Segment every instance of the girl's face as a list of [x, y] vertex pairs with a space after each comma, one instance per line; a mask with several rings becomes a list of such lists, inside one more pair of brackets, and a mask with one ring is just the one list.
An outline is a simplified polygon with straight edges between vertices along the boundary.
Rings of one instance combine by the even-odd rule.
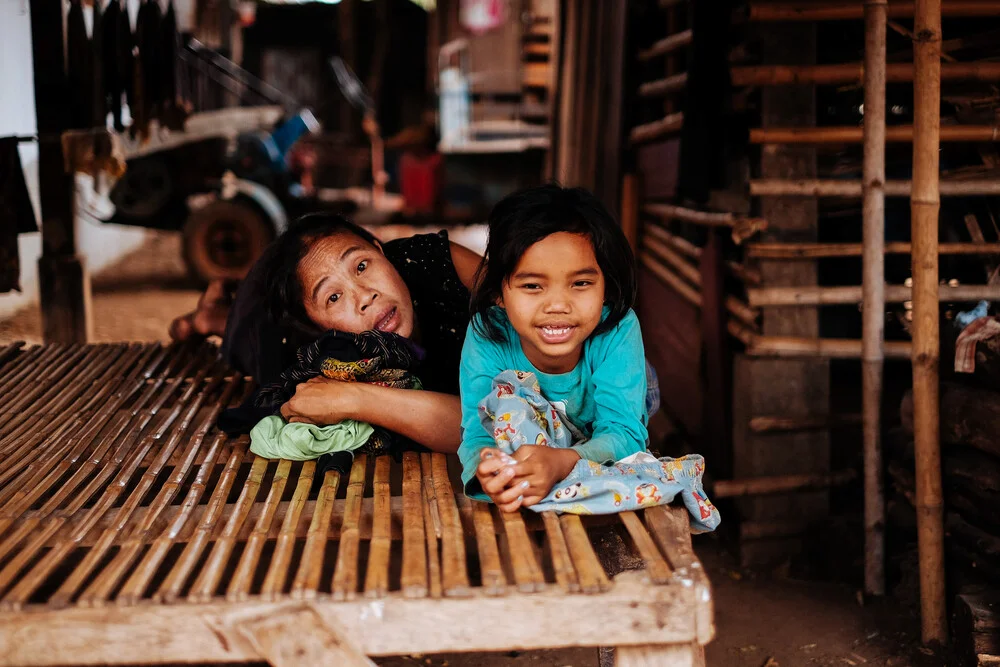
[[313, 323], [325, 330], [335, 329], [343, 332], [356, 333], [372, 330], [391, 332], [409, 338], [414, 332], [414, 314], [412, 300], [408, 289], [398, 272], [382, 253], [380, 248], [350, 233], [342, 233], [316, 240], [298, 266], [298, 277], [303, 289], [302, 299], [306, 312]]
[[551, 374], [566, 373], [573, 369], [581, 358], [583, 344], [600, 323], [605, 291], [604, 276], [599, 267], [590, 238], [585, 235], [557, 231], [529, 247], [503, 286], [501, 305], [519, 336], [524, 353], [537, 370]]

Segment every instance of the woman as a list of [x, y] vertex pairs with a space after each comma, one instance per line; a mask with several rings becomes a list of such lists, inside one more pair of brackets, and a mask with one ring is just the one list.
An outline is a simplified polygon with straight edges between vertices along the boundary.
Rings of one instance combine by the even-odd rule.
[[320, 379], [301, 384], [280, 411], [287, 420], [329, 425], [349, 418], [387, 428], [435, 451], [455, 452], [461, 439], [461, 409], [458, 395], [458, 363], [468, 321], [469, 292], [480, 257], [473, 252], [448, 241], [446, 233], [420, 235], [383, 244], [365, 230], [337, 215], [313, 214], [300, 219], [265, 251], [238, 289], [228, 314], [222, 285], [211, 285], [194, 313], [178, 318], [170, 329], [174, 338], [222, 333], [222, 354], [230, 364], [265, 384], [277, 379], [282, 371], [294, 361], [296, 350], [329, 329], [355, 333], [378, 328], [415, 340], [427, 353], [418, 373], [426, 392]]

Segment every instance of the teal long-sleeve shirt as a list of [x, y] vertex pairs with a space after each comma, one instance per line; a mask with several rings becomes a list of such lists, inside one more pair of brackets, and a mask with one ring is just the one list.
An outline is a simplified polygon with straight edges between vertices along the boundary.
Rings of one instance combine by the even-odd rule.
[[[645, 410], [646, 381], [644, 349], [638, 319], [631, 309], [613, 329], [589, 338], [585, 343], [580, 361], [572, 371], [562, 374], [548, 374], [538, 371], [524, 355], [519, 338], [501, 308], [500, 322], [506, 335], [505, 342], [498, 343], [485, 338], [470, 324], [462, 352], [460, 371], [462, 414], [462, 442], [459, 449], [465, 491], [470, 497], [487, 500], [475, 478], [482, 448], [496, 446], [491, 434], [481, 425], [477, 405], [491, 391], [492, 380], [504, 370], [520, 370], [534, 373], [539, 382], [542, 394], [549, 402], [563, 402], [569, 419], [589, 439], [573, 447], [582, 458], [601, 463], [616, 461], [646, 449], [648, 416]], [[602, 320], [608, 315], [606, 308]]]

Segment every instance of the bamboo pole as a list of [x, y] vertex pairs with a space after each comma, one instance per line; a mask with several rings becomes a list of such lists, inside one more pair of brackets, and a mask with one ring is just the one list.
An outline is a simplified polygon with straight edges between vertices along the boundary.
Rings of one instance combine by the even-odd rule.
[[664, 96], [684, 90], [687, 84], [688, 78], [688, 74], [684, 72], [682, 73], [673, 75], [654, 81], [641, 84], [638, 90], [639, 97], [651, 97]]
[[[785, 127], [755, 128], [750, 130], [750, 142], [756, 144], [862, 144], [862, 127], [838, 126], [834, 127]], [[1000, 132], [996, 126], [974, 125], [939, 126], [941, 142], [961, 142], [980, 143], [997, 141], [1000, 137]], [[893, 126], [886, 129], [886, 141], [897, 143], [905, 143], [913, 140], [914, 130], [913, 126]]]
[[684, 120], [682, 111], [676, 113], [670, 114], [659, 120], [637, 126], [631, 130], [629, 137], [630, 142], [634, 144], [653, 140], [678, 132], [682, 129]]
[[[825, 339], [773, 336], [755, 336], [748, 348], [747, 353], [757, 357], [856, 359], [861, 359], [862, 345], [860, 340], [846, 339]], [[911, 354], [911, 343], [903, 341], [887, 341], [884, 345], [885, 357], [895, 359], [909, 359]]]
[[[774, 260], [808, 260], [828, 258], [859, 257], [863, 251], [863, 244], [857, 243], [754, 243], [747, 246], [747, 257], [752, 258]], [[938, 255], [1000, 255], [1000, 243], [940, 243]], [[885, 254], [911, 254], [911, 246], [910, 242], [890, 242], [885, 244]]]
[[911, 199], [913, 290], [913, 342], [912, 349], [918, 540], [921, 604], [922, 638], [924, 642], [947, 642], [945, 597], [943, 511], [939, 432], [939, 365], [938, 250], [939, 182], [940, 100], [941, 0], [916, 0], [914, 32], [918, 37], [914, 42], [914, 65], [913, 188]]
[[884, 498], [882, 484], [881, 411], [885, 306], [884, 259], [885, 231], [884, 187], [885, 177], [886, 91], [886, 0], [864, 0], [865, 36], [863, 191], [862, 316], [862, 402], [864, 469], [865, 578], [865, 592], [872, 595], [884, 595]]
[[[820, 1], [799, 0], [790, 2], [751, 2], [749, 17], [750, 21], [808, 21], [859, 20], [863, 18], [863, 6], [859, 3], [846, 3], [842, 1]], [[942, 8], [943, 16], [954, 17], [986, 17], [1000, 15], [1000, 0], [949, 0], [946, 4], [935, 3]], [[893, 1], [888, 6], [887, 15], [892, 18], [906, 18], [913, 17], [921, 2]]]
[[823, 473], [790, 475], [730, 480], [719, 480], [714, 483], [712, 493], [714, 498], [727, 498], [749, 496], [767, 495], [825, 488], [846, 484], [854, 480], [858, 476], [854, 470], [844, 470], [827, 474]]
[[[736, 86], [819, 85], [839, 85], [864, 82], [864, 64], [859, 62], [822, 65], [791, 66], [787, 65], [761, 65], [734, 67], [731, 71], [732, 84]], [[1000, 63], [988, 62], [973, 62], [969, 63], [942, 63], [942, 80], [955, 81], [977, 81], [993, 83], [1000, 79]], [[890, 83], [912, 82], [914, 75], [914, 69], [912, 63], [889, 63], [886, 67], [886, 81]], [[654, 84], [643, 84], [648, 87]]]
[[760, 218], [744, 217], [729, 213], [707, 212], [693, 210], [673, 205], [652, 203], [645, 205], [642, 210], [646, 214], [664, 220], [676, 220], [705, 226], [722, 227], [732, 227], [732, 237], [735, 243], [739, 244], [756, 233], [767, 229], [767, 221]]
[[[788, 180], [768, 179], [766, 180], [750, 180], [750, 196], [781, 196], [859, 198], [862, 196], [862, 181], [829, 179]], [[980, 179], [951, 180], [940, 183], [940, 196], [961, 196], [1000, 195], [1000, 179], [978, 178]], [[910, 197], [912, 182], [908, 180], [885, 180], [883, 191], [886, 196], [901, 197]]]
[[649, 48], [639, 52], [636, 58], [641, 62], [645, 62], [688, 46], [693, 42], [693, 31], [689, 29], [666, 37], [656, 42]]
[[[820, 286], [751, 288], [747, 289], [749, 306], [753, 308], [768, 307], [847, 305], [865, 304], [865, 286]], [[937, 297], [939, 302], [977, 302], [981, 300], [994, 301], [1000, 299], [1000, 285], [960, 285], [953, 287], [940, 284]], [[884, 315], [884, 303], [902, 303], [913, 299], [913, 292], [911, 288], [903, 285], [889, 285], [884, 287], [882, 306], [877, 310], [871, 311], [881, 319]]]

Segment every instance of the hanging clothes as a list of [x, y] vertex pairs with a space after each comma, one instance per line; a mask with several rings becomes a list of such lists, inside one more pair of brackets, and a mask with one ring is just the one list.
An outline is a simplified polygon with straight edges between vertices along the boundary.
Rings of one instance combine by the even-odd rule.
[[90, 127], [93, 113], [93, 55], [87, 32], [83, 8], [80, 0], [72, 0], [67, 16], [66, 36], [67, 40], [67, 76], [70, 102], [69, 117], [70, 128], [81, 129]]
[[5, 293], [13, 290], [20, 291], [20, 269], [17, 238], [19, 234], [38, 231], [34, 209], [26, 185], [18, 149], [18, 137], [0, 138], [0, 293]]
[[177, 91], [176, 70], [179, 39], [174, 3], [170, 0], [161, 22], [160, 80], [161, 94], [161, 103], [160, 124], [178, 130], [183, 129], [183, 116], [179, 112], [179, 106], [177, 98]]
[[[135, 83], [135, 60], [134, 56], [135, 40], [129, 17], [127, 5], [121, 5], [118, 12], [117, 28], [114, 47], [116, 54], [114, 61], [117, 66], [117, 78], [116, 82], [117, 90], [123, 95], [131, 114], [136, 114]], [[120, 107], [116, 127], [120, 131], [124, 128]]]
[[138, 49], [139, 73], [142, 94], [139, 102], [141, 107], [139, 131], [145, 135], [148, 131], [148, 124], [158, 113], [162, 100], [162, 59], [163, 41], [161, 29], [162, 15], [158, 0], [145, 0], [139, 8], [135, 38]]
[[105, 9], [101, 21], [102, 92], [104, 100], [104, 114], [111, 113], [114, 127], [120, 132], [123, 128], [121, 116], [122, 112], [122, 97], [124, 89], [120, 72], [118, 40], [119, 40], [119, 22], [122, 12], [119, 0], [111, 0]]

